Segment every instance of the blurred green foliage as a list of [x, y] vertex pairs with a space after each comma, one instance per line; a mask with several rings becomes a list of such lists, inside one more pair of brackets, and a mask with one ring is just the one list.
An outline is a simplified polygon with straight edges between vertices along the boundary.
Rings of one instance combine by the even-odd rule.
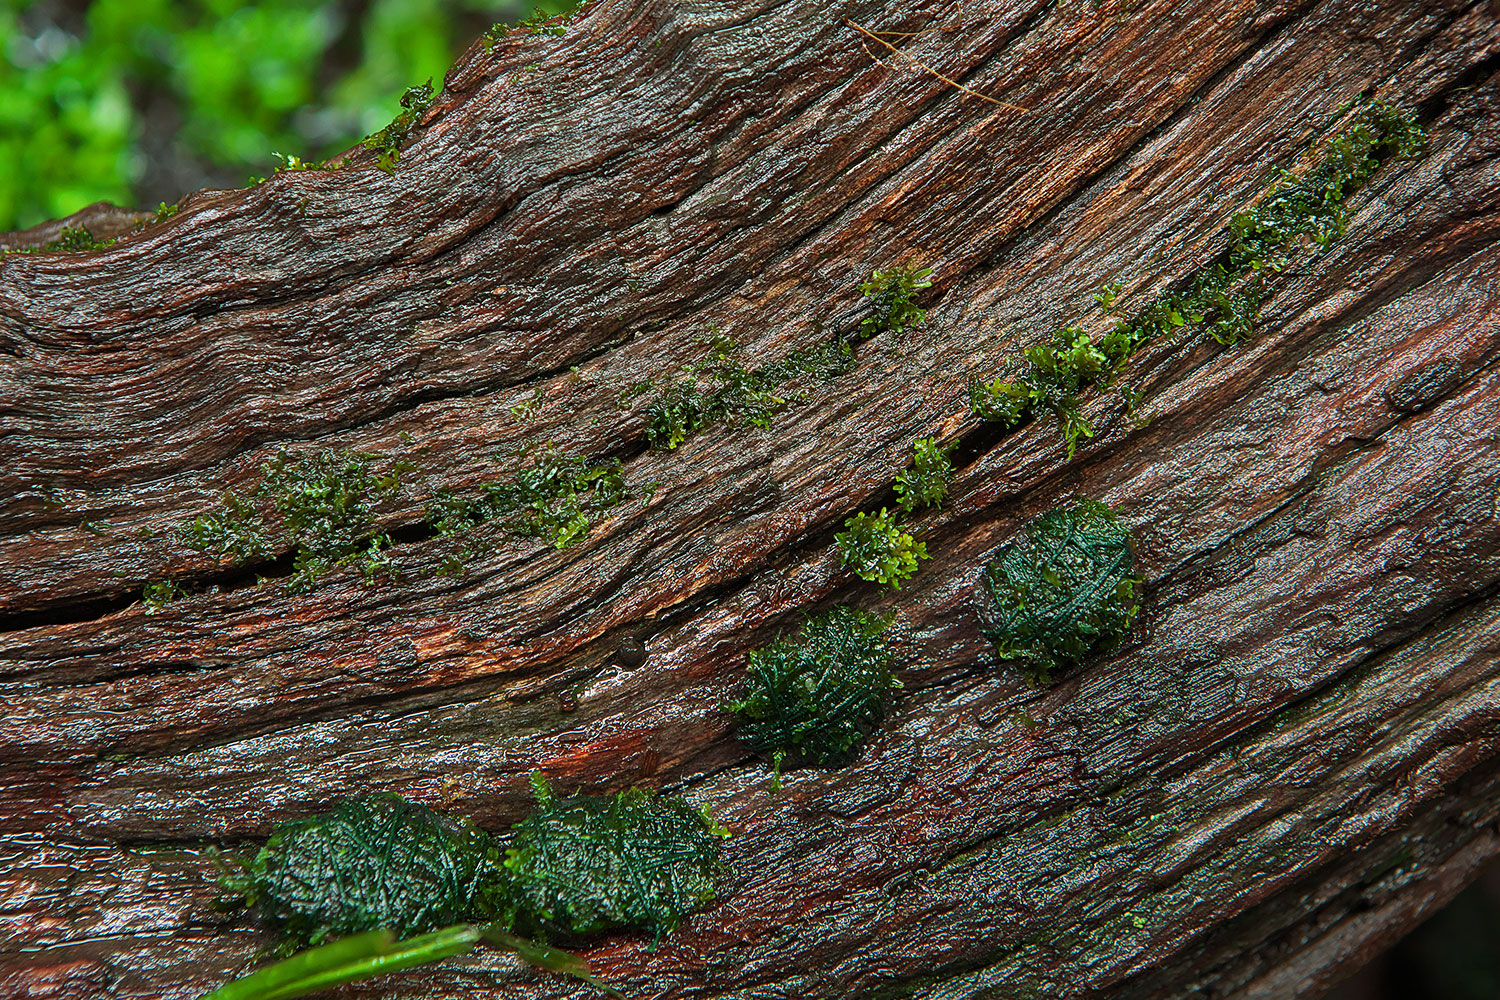
[[125, 205], [171, 200], [204, 183], [242, 184], [250, 173], [266, 173], [273, 151], [320, 159], [343, 149], [392, 120], [404, 88], [430, 78], [439, 85], [449, 63], [494, 21], [516, 21], [536, 9], [555, 14], [573, 6], [565, 0], [461, 0], [384, 0], [339, 2], [294, 0], [99, 0], [84, 7], [45, 0], [0, 0], [0, 225], [0, 230], [30, 226], [102, 199]]

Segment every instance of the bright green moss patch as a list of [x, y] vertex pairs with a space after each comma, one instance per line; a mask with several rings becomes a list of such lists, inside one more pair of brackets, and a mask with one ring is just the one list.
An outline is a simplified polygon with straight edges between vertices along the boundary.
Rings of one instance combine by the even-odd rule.
[[[1030, 348], [1006, 376], [970, 385], [970, 407], [977, 417], [1010, 427], [1039, 412], [1052, 414], [1072, 457], [1078, 443], [1094, 434], [1094, 428], [1080, 413], [1080, 394], [1090, 388], [1111, 386], [1121, 366], [1138, 349], [1151, 341], [1195, 330], [1223, 345], [1233, 345], [1250, 336], [1260, 307], [1268, 293], [1267, 278], [1288, 266], [1294, 253], [1310, 243], [1321, 253], [1344, 233], [1347, 223], [1345, 200], [1364, 185], [1385, 162], [1421, 156], [1427, 136], [1413, 114], [1376, 101], [1363, 107], [1352, 125], [1315, 151], [1316, 163], [1301, 176], [1284, 170], [1255, 206], [1233, 216], [1225, 232], [1226, 248], [1215, 260], [1193, 274], [1182, 289], [1160, 293], [1130, 318], [1119, 322], [1096, 342], [1075, 325], [1054, 332], [1049, 342]], [[1094, 299], [1105, 312], [1115, 309], [1121, 285], [1117, 282], [1100, 288]]]
[[377, 166], [391, 175], [400, 156], [399, 147], [435, 98], [431, 78], [422, 85], [408, 88], [400, 99], [401, 110], [389, 125], [364, 139], [362, 145], [377, 152]]
[[70, 252], [96, 252], [110, 247], [118, 242], [118, 237], [102, 241], [96, 240], [87, 228], [81, 225], [62, 225], [57, 238], [39, 247], [3, 251], [4, 254], [30, 254], [60, 250]]
[[933, 438], [921, 438], [914, 442], [914, 454], [912, 466], [897, 475], [894, 486], [900, 506], [909, 514], [920, 508], [940, 504], [947, 494], [952, 470], [951, 453], [957, 445], [956, 441], [944, 446], [938, 446]]
[[778, 776], [784, 759], [805, 759], [824, 767], [843, 763], [881, 716], [883, 699], [889, 690], [900, 685], [891, 672], [893, 655], [884, 634], [889, 621], [853, 607], [835, 607], [808, 620], [793, 641], [781, 640], [749, 654], [749, 675], [745, 696], [730, 708], [738, 714], [744, 738], [758, 751], [771, 754]]
[[187, 596], [187, 592], [178, 584], [170, 580], [150, 582], [143, 587], [142, 601], [145, 607], [145, 614], [150, 615], [157, 613], [169, 603]]
[[676, 928], [696, 907], [714, 897], [714, 880], [720, 868], [720, 840], [729, 834], [703, 809], [695, 808], [679, 797], [667, 798], [637, 788], [612, 796], [557, 796], [539, 773], [531, 777], [538, 802], [531, 815], [516, 826], [505, 864], [512, 876], [517, 930], [540, 935], [576, 936], [617, 928], [639, 928], [659, 936]]
[[260, 512], [252, 500], [241, 497], [232, 491], [223, 493], [221, 509], [198, 516], [183, 529], [184, 540], [192, 548], [222, 556], [231, 556], [237, 561], [268, 554], [273, 543]]
[[917, 324], [925, 321], [925, 312], [914, 304], [915, 297], [930, 286], [931, 268], [898, 267], [892, 269], [874, 271], [870, 279], [860, 286], [860, 291], [872, 303], [872, 314], [862, 321], [862, 335], [868, 336], [887, 331], [899, 333], [909, 324]]
[[95, 239], [86, 227], [64, 225], [61, 230], [58, 239], [47, 245], [47, 249], [58, 249], [77, 252], [94, 252], [108, 248], [117, 242], [117, 238], [100, 241]]
[[447, 491], [439, 493], [427, 510], [427, 520], [443, 536], [467, 535], [477, 524], [496, 519], [506, 532], [519, 536], [545, 538], [559, 550], [584, 538], [593, 520], [629, 497], [619, 460], [595, 463], [581, 456], [564, 453], [550, 443], [530, 450], [531, 463], [503, 481], [487, 484], [479, 497], [463, 498]]
[[834, 539], [840, 551], [842, 566], [863, 579], [899, 589], [901, 581], [917, 573], [919, 559], [928, 559], [925, 543], [916, 541], [912, 535], [902, 529], [899, 515], [892, 515], [883, 507], [878, 514], [858, 513], [845, 521], [845, 531], [837, 534]]
[[257, 908], [269, 924], [293, 943], [307, 944], [364, 931], [388, 929], [403, 937], [467, 920], [501, 918], [510, 912], [507, 881], [494, 838], [466, 821], [455, 821], [393, 795], [373, 795], [340, 803], [331, 814], [279, 826], [256, 856], [238, 862], [220, 881], [246, 904]]
[[692, 435], [715, 423], [744, 423], [764, 429], [770, 426], [772, 416], [786, 405], [786, 400], [775, 395], [768, 380], [747, 368], [735, 358], [736, 344], [726, 336], [715, 334], [710, 341], [704, 359], [684, 369], [684, 377], [663, 390], [648, 403], [646, 437], [652, 447], [673, 449]]
[[1079, 327], [1067, 327], [1055, 332], [1051, 343], [1035, 345], [1024, 352], [1023, 361], [1011, 380], [996, 379], [988, 383], [970, 383], [971, 410], [983, 419], [998, 422], [1008, 427], [1016, 424], [1025, 416], [1040, 408], [1051, 413], [1058, 422], [1071, 459], [1079, 439], [1092, 437], [1095, 428], [1081, 414], [1079, 392], [1094, 384], [1111, 370], [1111, 361]]
[[827, 380], [849, 371], [855, 361], [848, 343], [835, 340], [795, 352], [780, 361], [755, 370], [748, 369], [736, 358], [737, 346], [728, 337], [714, 333], [704, 358], [684, 368], [680, 378], [655, 392], [645, 403], [646, 439], [653, 448], [674, 449], [693, 435], [717, 423], [769, 428], [775, 415], [789, 404], [782, 388], [797, 379]]
[[584, 0], [580, 1], [558, 11], [559, 3], [548, 4], [551, 10], [536, 7], [528, 17], [514, 25], [496, 21], [481, 39], [487, 51], [492, 51], [495, 42], [513, 32], [524, 31], [533, 36], [561, 37], [565, 35], [573, 17], [582, 7]]
[[[408, 88], [400, 99], [401, 109], [388, 125], [363, 139], [360, 145], [377, 153], [377, 167], [388, 174], [394, 174], [395, 166], [400, 158], [400, 146], [437, 96], [429, 79], [424, 84]], [[347, 162], [347, 154], [334, 156], [324, 160], [305, 160], [296, 155], [273, 153], [278, 162], [274, 173], [332, 169], [342, 168]], [[264, 182], [265, 177], [251, 177], [251, 186]]]
[[327, 451], [297, 458], [284, 451], [262, 467], [262, 480], [247, 499], [226, 491], [222, 509], [197, 517], [181, 531], [189, 547], [242, 561], [289, 545], [294, 551], [293, 573], [287, 588], [296, 594], [314, 590], [323, 575], [340, 565], [356, 565], [369, 583], [376, 573], [394, 571], [387, 550], [391, 543], [388, 534], [373, 532], [374, 507], [400, 492], [400, 476], [412, 468], [404, 462], [394, 462], [388, 474], [376, 475], [370, 465], [377, 456], [349, 451]]
[[1034, 683], [1049, 683], [1052, 670], [1078, 663], [1093, 650], [1113, 644], [1126, 632], [1139, 608], [1137, 594], [1141, 578], [1134, 574], [1133, 544], [1127, 529], [1106, 505], [1081, 498], [1036, 520], [986, 566], [983, 577], [984, 604], [981, 614], [984, 631], [1002, 659], [1013, 660]]

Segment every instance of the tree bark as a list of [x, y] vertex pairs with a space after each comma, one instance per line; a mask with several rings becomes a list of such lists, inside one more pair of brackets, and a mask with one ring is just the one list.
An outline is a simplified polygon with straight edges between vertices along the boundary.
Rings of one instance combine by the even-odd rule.
[[[598, 974], [634, 998], [1314, 997], [1445, 902], [1500, 851], [1500, 284], [1500, 127], [1495, 4], [1290, 1], [598, 2], [558, 37], [518, 32], [461, 56], [388, 175], [365, 150], [341, 169], [278, 173], [250, 190], [197, 192], [172, 216], [99, 251], [1, 257], [0, 668], [8, 724], [0, 758], [0, 995], [190, 999], [248, 968], [269, 938], [246, 914], [216, 910], [212, 846], [241, 847], [344, 796], [390, 790], [500, 831], [526, 813], [534, 768], [566, 790], [682, 789], [734, 830], [721, 896], [660, 945], [618, 934], [581, 949]], [[1222, 247], [1224, 227], [1347, 101], [1364, 93], [1418, 111], [1432, 134], [1426, 159], [1387, 165], [1352, 199], [1345, 237], [1275, 276], [1253, 340], [1228, 349], [1203, 340], [1148, 346], [1126, 366], [1150, 422], [1131, 418], [1118, 394], [1090, 394], [1086, 413], [1100, 430], [1072, 459], [1045, 421], [1001, 433], [969, 416], [965, 386], [1090, 310], [1093, 289], [1119, 280], [1124, 311], [1188, 276]], [[989, 651], [974, 611], [978, 570], [1024, 523], [1078, 493], [1110, 503], [1133, 529], [1146, 579], [1142, 611], [1125, 644], [1037, 690]], [[723, 709], [743, 683], [746, 652], [839, 601], [895, 613], [903, 690], [852, 766], [789, 771], [779, 794]], [[262, 462], [335, 447], [412, 461], [423, 478], [378, 514], [402, 571], [395, 580], [336, 571], [309, 595], [285, 592], [286, 552], [243, 568], [186, 547], [176, 529], [257, 481]], [[858, 343], [854, 370], [795, 399], [769, 430], [718, 425], [670, 451], [650, 449], [629, 388], [695, 362], [711, 327], [734, 337], [751, 368], [860, 327], [863, 279], [902, 260], [935, 268], [926, 323]], [[449, 543], [423, 526], [423, 507], [440, 488], [471, 494], [507, 468], [490, 456], [546, 439], [577, 453], [620, 458], [635, 495], [570, 548], [514, 538], [443, 576]], [[893, 505], [892, 480], [922, 436], [961, 442], [949, 501], [913, 522], [933, 557], [899, 592], [842, 573], [832, 538], [851, 514]], [[348, 997], [586, 997], [592, 991], [489, 952], [346, 989]], [[148, 616], [141, 588], [166, 578], [195, 592]], [[615, 665], [612, 652], [632, 635], [650, 651], [637, 670]]]

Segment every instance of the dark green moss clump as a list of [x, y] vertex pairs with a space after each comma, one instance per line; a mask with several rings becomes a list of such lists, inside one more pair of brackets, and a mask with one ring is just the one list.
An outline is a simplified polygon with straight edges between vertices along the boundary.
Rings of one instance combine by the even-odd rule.
[[898, 496], [898, 502], [904, 511], [911, 513], [923, 507], [940, 504], [947, 495], [952, 469], [951, 453], [957, 445], [956, 441], [940, 447], [933, 438], [922, 438], [914, 441], [912, 466], [897, 475], [893, 488]]
[[265, 555], [285, 545], [295, 549], [293, 572], [287, 589], [300, 594], [314, 589], [323, 575], [340, 565], [358, 566], [369, 583], [377, 572], [394, 571], [387, 550], [392, 542], [387, 534], [373, 532], [375, 506], [399, 493], [401, 475], [412, 467], [398, 460], [384, 476], [371, 471], [372, 454], [332, 450], [297, 458], [284, 451], [262, 467], [262, 480], [248, 498], [226, 491], [222, 509], [197, 517], [181, 531], [189, 547], [242, 560]]
[[798, 379], [827, 380], [849, 371], [854, 362], [849, 344], [835, 340], [790, 354], [782, 360], [752, 371], [737, 359], [737, 345], [727, 337], [716, 333], [711, 338], [704, 358], [684, 369], [682, 378], [658, 390], [646, 403], [646, 439], [653, 448], [673, 449], [693, 435], [715, 424], [746, 425], [768, 430], [774, 416], [789, 404], [783, 387]]
[[984, 631], [1002, 659], [1014, 660], [1034, 683], [1049, 683], [1052, 670], [1077, 663], [1096, 648], [1109, 646], [1123, 636], [1137, 612], [1139, 577], [1134, 574], [1133, 544], [1127, 529], [1107, 506], [1081, 497], [1066, 507], [1051, 511], [1028, 526], [1017, 540], [1005, 546], [985, 568], [982, 585], [987, 599], [982, 614]]
[[[1079, 442], [1093, 435], [1095, 429], [1080, 413], [1080, 394], [1092, 387], [1111, 387], [1122, 364], [1146, 343], [1195, 330], [1223, 345], [1233, 345], [1250, 336], [1261, 305], [1269, 291], [1267, 278], [1289, 266], [1295, 252], [1310, 243], [1321, 253], [1344, 233], [1347, 223], [1345, 200], [1365, 185], [1385, 162], [1421, 156], [1427, 136], [1413, 114], [1375, 101], [1365, 106], [1349, 128], [1323, 145], [1315, 165], [1302, 176], [1284, 170], [1253, 208], [1236, 214], [1225, 231], [1226, 249], [1212, 262], [1196, 271], [1180, 289], [1164, 292], [1094, 341], [1080, 327], [1070, 326], [1054, 332], [1048, 341], [1026, 350], [1022, 361], [1006, 375], [988, 382], [976, 381], [970, 385], [970, 404], [975, 416], [1010, 427], [1041, 411], [1055, 417], [1071, 458]], [[1115, 309], [1121, 285], [1116, 281], [1095, 293], [1095, 300], [1106, 313]]]
[[676, 928], [698, 905], [714, 898], [714, 879], [720, 868], [720, 838], [729, 834], [702, 809], [695, 808], [679, 797], [667, 798], [637, 788], [612, 796], [575, 795], [559, 799], [539, 773], [531, 776], [538, 803], [531, 815], [516, 826], [505, 864], [513, 878], [517, 929], [524, 933], [570, 937], [623, 927], [644, 929], [659, 936]]
[[847, 519], [844, 531], [834, 535], [840, 553], [842, 566], [863, 579], [899, 589], [901, 581], [915, 574], [919, 566], [918, 560], [929, 558], [925, 543], [916, 541], [913, 535], [902, 529], [900, 516], [891, 514], [884, 508], [877, 514], [859, 513]]
[[720, 839], [730, 835], [702, 809], [636, 788], [614, 796], [556, 796], [538, 772], [531, 777], [538, 801], [531, 815], [513, 829], [512, 847], [502, 856], [497, 840], [468, 821], [448, 818], [393, 794], [372, 795], [341, 802], [328, 814], [279, 826], [258, 854], [230, 859], [220, 881], [240, 904], [256, 908], [289, 945], [311, 944], [371, 930], [388, 929], [401, 938], [461, 923], [484, 921], [494, 930], [536, 935], [578, 936], [615, 928], [645, 929], [659, 936], [677, 927], [688, 913], [714, 896], [713, 881], [720, 868]]
[[749, 677], [745, 697], [730, 708], [738, 713], [743, 736], [756, 750], [770, 754], [779, 775], [783, 759], [806, 759], [823, 767], [843, 764], [866, 733], [881, 718], [885, 694], [901, 683], [891, 675], [892, 651], [884, 636], [889, 621], [852, 607], [836, 607], [807, 620], [794, 641], [781, 640], [749, 654]]
[[294, 944], [316, 944], [333, 937], [386, 928], [404, 937], [468, 920], [508, 919], [510, 905], [504, 869], [494, 839], [468, 822], [450, 819], [390, 794], [369, 796], [340, 803], [331, 814], [279, 826], [262, 850], [223, 877], [222, 882], [248, 905], [258, 908], [268, 922]]
[[915, 305], [916, 296], [931, 285], [932, 268], [897, 267], [887, 270], [877, 270], [872, 273], [871, 278], [860, 286], [860, 291], [872, 303], [872, 314], [862, 320], [862, 335], [867, 336], [886, 331], [900, 333], [909, 324], [918, 324], [924, 321], [926, 312]]
[[359, 453], [327, 451], [294, 460], [284, 452], [265, 467], [263, 489], [281, 518], [282, 528], [297, 548], [290, 588], [298, 592], [312, 589], [321, 576], [337, 565], [358, 563], [368, 581], [377, 570], [391, 568], [385, 551], [391, 543], [388, 534], [372, 534], [374, 505], [396, 494], [400, 484], [400, 475], [410, 467], [401, 462], [386, 476], [376, 476], [370, 469], [371, 456]]
[[1306, 238], [1325, 249], [1347, 230], [1346, 199], [1365, 185], [1386, 160], [1413, 159], [1423, 154], [1428, 136], [1413, 113], [1379, 102], [1373, 102], [1361, 110], [1350, 129], [1332, 138], [1322, 159], [1302, 177], [1285, 170], [1254, 208], [1238, 213], [1231, 219], [1225, 269], [1231, 273], [1260, 269], [1282, 270], [1290, 263], [1292, 250]]
[[531, 464], [502, 481], [486, 484], [480, 497], [463, 498], [446, 491], [439, 493], [427, 510], [427, 518], [440, 535], [451, 536], [465, 534], [484, 521], [497, 520], [509, 534], [545, 538], [561, 550], [585, 537], [593, 520], [629, 497], [620, 461], [593, 462], [581, 456], [562, 452], [550, 443], [521, 453], [531, 455]]

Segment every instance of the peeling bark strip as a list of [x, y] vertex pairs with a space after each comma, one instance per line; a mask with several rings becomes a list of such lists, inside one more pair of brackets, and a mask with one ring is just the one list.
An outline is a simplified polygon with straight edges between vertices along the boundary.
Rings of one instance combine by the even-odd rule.
[[[94, 209], [123, 239], [103, 251], [0, 257], [0, 675], [8, 722], [0, 756], [0, 996], [192, 998], [249, 967], [268, 937], [242, 915], [215, 910], [211, 845], [242, 846], [346, 796], [390, 790], [499, 831], [525, 814], [533, 768], [565, 791], [682, 790], [736, 831], [719, 897], [663, 942], [612, 935], [581, 949], [601, 977], [638, 997], [1309, 997], [1443, 903], [1500, 849], [1500, 285], [1500, 19], [1491, 3], [1232, 2], [672, 3], [599, 0], [561, 36], [516, 33], [464, 54], [389, 166], [356, 149], [343, 169], [282, 171], [250, 190], [198, 192], [160, 224]], [[1274, 284], [1247, 343], [1148, 343], [1124, 365], [1135, 413], [1115, 394], [1080, 397], [1093, 434], [1075, 455], [1040, 421], [1005, 431], [970, 416], [967, 387], [1079, 318], [1092, 290], [1117, 282], [1126, 315], [1216, 257], [1224, 227], [1346, 102], [1363, 94], [1416, 112], [1431, 135], [1425, 160], [1384, 166], [1348, 203], [1348, 233], [1323, 255], [1304, 247]], [[990, 652], [974, 610], [980, 569], [1028, 522], [1077, 493], [1112, 506], [1136, 538], [1143, 607], [1121, 646], [1034, 688]], [[724, 708], [742, 695], [747, 655], [838, 603], [887, 614], [902, 694], [848, 768], [790, 770], [779, 795]], [[288, 594], [294, 541], [240, 562], [189, 548], [175, 529], [252, 490], [283, 450], [290, 461], [351, 451], [411, 463], [423, 473], [360, 522], [399, 572], [333, 565], [307, 594]], [[649, 448], [639, 386], [669, 386], [721, 331], [751, 373], [834, 339], [857, 341], [871, 272], [900, 265], [932, 266], [926, 321], [857, 342], [850, 371], [796, 384], [768, 429], [718, 422], [667, 450]], [[518, 448], [545, 443], [620, 472], [637, 500], [595, 510], [583, 536], [443, 535], [426, 522], [435, 497], [480, 497]], [[946, 500], [904, 522], [933, 558], [891, 592], [842, 571], [834, 538], [852, 514], [898, 507], [894, 483], [920, 437], [954, 449]], [[589, 991], [488, 952], [349, 989], [350, 996], [585, 997]], [[876, 63], [847, 18], [906, 55]], [[148, 609], [142, 588], [166, 579], [188, 593]], [[5, 244], [30, 247], [57, 237], [55, 225]]]

